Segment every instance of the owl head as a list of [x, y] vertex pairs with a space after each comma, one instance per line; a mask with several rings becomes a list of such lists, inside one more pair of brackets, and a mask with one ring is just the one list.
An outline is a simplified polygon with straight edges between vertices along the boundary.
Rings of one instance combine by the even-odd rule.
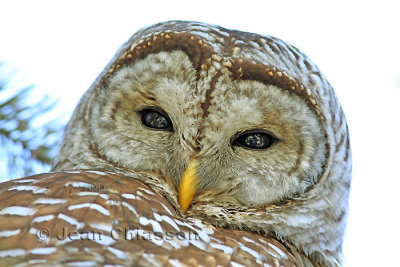
[[343, 112], [331, 86], [315, 65], [298, 49], [276, 38], [232, 30], [196, 22], [170, 21], [142, 29], [123, 45], [81, 100], [66, 130], [64, 139], [53, 170], [96, 168], [107, 169], [123, 173], [142, 172], [157, 174], [158, 180], [144, 181], [170, 201], [183, 216], [195, 217], [216, 226], [248, 230], [278, 237], [290, 242], [316, 262], [333, 266], [340, 264], [351, 171], [351, 156], [347, 126]]

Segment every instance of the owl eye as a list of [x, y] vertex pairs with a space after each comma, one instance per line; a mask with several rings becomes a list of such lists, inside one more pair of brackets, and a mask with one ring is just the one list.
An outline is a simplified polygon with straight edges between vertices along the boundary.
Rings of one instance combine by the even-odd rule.
[[142, 124], [150, 128], [156, 129], [159, 130], [172, 130], [172, 123], [170, 119], [167, 115], [162, 112], [153, 109], [147, 108], [149, 109], [145, 109], [140, 112]]
[[242, 133], [233, 141], [233, 145], [236, 145], [251, 149], [261, 150], [262, 149], [266, 149], [270, 147], [276, 140], [273, 136], [265, 132], [261, 131], [249, 131]]

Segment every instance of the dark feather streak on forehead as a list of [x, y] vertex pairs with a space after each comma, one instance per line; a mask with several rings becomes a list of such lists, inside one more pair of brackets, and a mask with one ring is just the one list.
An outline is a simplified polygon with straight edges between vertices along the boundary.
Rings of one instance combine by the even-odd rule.
[[[297, 94], [304, 99], [311, 109], [321, 116], [318, 106], [317, 100], [313, 97], [311, 91], [295, 78], [291, 77], [284, 71], [274, 66], [262, 64], [235, 56], [235, 52], [243, 48], [243, 44], [236, 46], [233, 40], [240, 40], [240, 38], [244, 41], [263, 39], [264, 37], [246, 32], [232, 31], [226, 29], [220, 28], [220, 30], [228, 34], [221, 35], [214, 31], [212, 35], [218, 34], [219, 39], [219, 43], [222, 47], [221, 51], [224, 55], [219, 55], [205, 39], [197, 32], [192, 32], [188, 29], [185, 31], [169, 31], [157, 32], [148, 35], [141, 39], [134, 41], [131, 46], [122, 51], [120, 55], [109, 67], [107, 74], [102, 79], [101, 83], [105, 82], [116, 70], [126, 65], [132, 64], [136, 59], [143, 59], [146, 55], [163, 51], [170, 51], [179, 50], [184, 52], [188, 56], [196, 70], [197, 79], [199, 78], [200, 70], [208, 70], [215, 61], [230, 70], [231, 80], [254, 80], [259, 81], [267, 85], [273, 85]], [[272, 38], [265, 37], [266, 42], [275, 42]]]
[[122, 66], [131, 64], [135, 59], [143, 59], [146, 55], [163, 51], [169, 51], [180, 50], [187, 54], [193, 65], [196, 70], [200, 71], [202, 65], [207, 64], [207, 59], [209, 59], [214, 52], [209, 45], [205, 43], [199, 38], [185, 32], [161, 32], [140, 40], [132, 44], [130, 48], [123, 52], [123, 54], [111, 65], [106, 78], [110, 76], [114, 71], [122, 67]]
[[297, 80], [291, 77], [285, 72], [273, 66], [264, 65], [239, 59], [233, 59], [229, 61], [233, 64], [228, 68], [231, 72], [234, 78], [238, 80], [254, 80], [259, 81], [267, 85], [270, 84], [289, 91], [293, 92], [298, 95], [305, 99], [309, 107], [313, 110], [320, 116], [321, 115], [315, 99], [312, 95], [310, 90]]

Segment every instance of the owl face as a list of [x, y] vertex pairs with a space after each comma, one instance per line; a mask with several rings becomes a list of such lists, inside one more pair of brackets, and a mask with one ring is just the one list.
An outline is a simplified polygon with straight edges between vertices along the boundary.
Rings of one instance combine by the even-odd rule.
[[170, 202], [178, 212], [188, 209], [185, 215], [213, 225], [271, 234], [288, 241], [317, 262], [329, 266], [337, 266], [340, 262], [351, 176], [351, 152], [347, 124], [342, 110], [332, 87], [317, 67], [301, 51], [277, 38], [232, 30], [196, 22], [172, 21], [159, 24], [140, 30], [126, 42], [80, 101], [67, 127], [62, 145], [52, 170], [99, 168], [129, 175], [136, 172], [153, 173], [144, 182]]
[[197, 72], [189, 58], [182, 50], [150, 54], [139, 60], [118, 70], [101, 89], [92, 114], [91, 128], [94, 142], [100, 154], [113, 164], [122, 166], [127, 169], [156, 173], [171, 180], [177, 189], [180, 185], [182, 174], [187, 167], [190, 159], [196, 157], [199, 161], [197, 170], [198, 196], [209, 191], [218, 196], [215, 201], [233, 202], [243, 205], [261, 205], [275, 202], [302, 192], [315, 182], [322, 170], [326, 152], [325, 148], [326, 144], [321, 126], [315, 113], [310, 109], [302, 98], [286, 90], [254, 80], [230, 80], [228, 70], [219, 69], [219, 75], [211, 75], [213, 70]]

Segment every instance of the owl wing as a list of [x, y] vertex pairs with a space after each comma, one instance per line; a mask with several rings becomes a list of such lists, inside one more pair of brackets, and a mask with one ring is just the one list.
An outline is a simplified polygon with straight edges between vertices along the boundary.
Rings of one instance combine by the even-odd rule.
[[42, 174], [6, 182], [0, 184], [0, 266], [95, 266], [107, 264], [125, 266], [237, 266], [308, 266], [312, 264], [290, 244], [283, 244], [274, 239], [244, 231], [216, 228], [204, 224], [198, 220], [180, 217], [166, 199], [158, 195], [142, 182], [139, 173], [137, 179], [112, 173], [95, 170], [75, 170], [55, 173]]

